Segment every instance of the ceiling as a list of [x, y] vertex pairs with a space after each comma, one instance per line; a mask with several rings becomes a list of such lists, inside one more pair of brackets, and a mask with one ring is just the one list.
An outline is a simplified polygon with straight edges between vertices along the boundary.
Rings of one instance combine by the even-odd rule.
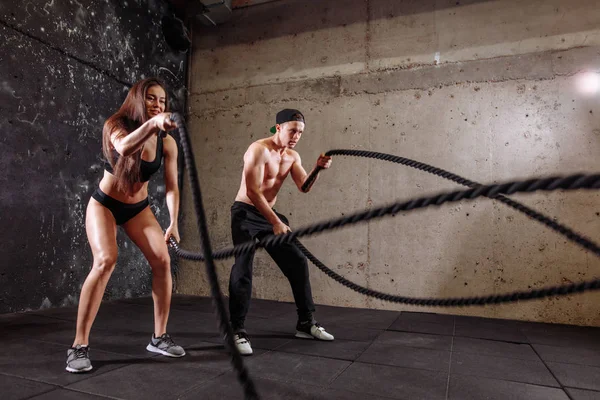
[[[266, 3], [275, 1], [279, 0], [231, 0], [232, 7], [233, 9], [246, 7]], [[176, 9], [177, 13], [183, 16], [188, 5], [192, 3], [200, 2], [200, 0], [168, 0]]]

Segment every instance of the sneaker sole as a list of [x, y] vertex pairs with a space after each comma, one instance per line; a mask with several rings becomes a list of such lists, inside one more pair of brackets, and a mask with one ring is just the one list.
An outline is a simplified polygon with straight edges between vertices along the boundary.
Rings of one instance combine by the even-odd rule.
[[296, 331], [295, 337], [299, 338], [308, 339], [313, 339], [325, 341], [333, 341], [334, 339], [335, 338], [329, 339], [324, 339], [318, 338], [312, 335], [300, 331]]
[[147, 344], [146, 350], [151, 352], [161, 354], [165, 356], [176, 358], [182, 357], [186, 355], [185, 351], [183, 354], [179, 355], [172, 354], [158, 348], [149, 344], [148, 346]]
[[315, 339], [315, 337], [311, 335], [304, 332], [298, 331], [296, 331], [295, 337], [299, 338], [310, 339]]
[[241, 350], [236, 344], [236, 347], [239, 353], [244, 356], [248, 356], [253, 354], [253, 350], [251, 347], [248, 352], [248, 350]]
[[90, 371], [94, 367], [90, 366], [83, 369], [75, 369], [67, 366], [65, 370], [71, 373], [82, 373]]

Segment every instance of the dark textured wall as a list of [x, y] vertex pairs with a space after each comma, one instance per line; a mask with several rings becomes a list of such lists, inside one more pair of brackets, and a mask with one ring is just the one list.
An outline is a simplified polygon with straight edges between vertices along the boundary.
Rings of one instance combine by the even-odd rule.
[[[131, 84], [144, 77], [160, 76], [167, 82], [176, 108], [181, 110], [183, 105], [187, 54], [172, 49], [165, 41], [160, 18], [170, 14], [168, 3], [157, 0], [79, 0], [68, 1], [47, 0], [32, 2], [0, 2], [0, 191], [0, 313], [70, 305], [77, 303], [81, 286], [91, 266], [92, 258], [85, 231], [85, 214], [87, 202], [102, 176], [101, 130], [104, 120], [119, 108]], [[119, 254], [117, 266], [104, 298], [134, 297], [151, 293], [151, 276], [149, 266], [137, 248], [120, 229], [118, 236]], [[150, 181], [150, 205], [164, 230], [170, 224], [161, 169]]]

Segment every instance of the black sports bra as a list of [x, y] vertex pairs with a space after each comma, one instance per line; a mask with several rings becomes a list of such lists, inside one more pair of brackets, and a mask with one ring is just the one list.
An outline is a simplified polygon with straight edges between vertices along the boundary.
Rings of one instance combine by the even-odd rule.
[[[163, 135], [158, 135], [156, 150], [156, 154], [154, 160], [149, 162], [142, 159], [140, 167], [140, 182], [148, 182], [152, 175], [158, 171], [161, 165], [163, 156]], [[104, 167], [107, 172], [113, 173], [113, 170], [109, 162], [105, 159]], [[113, 158], [115, 161], [115, 165], [121, 155], [113, 148]]]

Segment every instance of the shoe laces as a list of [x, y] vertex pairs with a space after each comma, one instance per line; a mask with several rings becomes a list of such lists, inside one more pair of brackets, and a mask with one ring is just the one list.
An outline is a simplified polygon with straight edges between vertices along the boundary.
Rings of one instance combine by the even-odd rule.
[[249, 342], [249, 339], [247, 333], [243, 332], [239, 332], [234, 334], [234, 339], [237, 335], [237, 340], [239, 340]]
[[317, 322], [315, 322], [314, 325], [317, 329], [321, 331], [325, 331], [325, 329]]
[[169, 346], [174, 346], [176, 345], [172, 339], [169, 334], [165, 333], [166, 334], [161, 335], [158, 339]]
[[72, 354], [76, 359], [87, 358], [88, 356], [88, 348], [87, 346], [85, 347], [79, 346], [75, 348]]

